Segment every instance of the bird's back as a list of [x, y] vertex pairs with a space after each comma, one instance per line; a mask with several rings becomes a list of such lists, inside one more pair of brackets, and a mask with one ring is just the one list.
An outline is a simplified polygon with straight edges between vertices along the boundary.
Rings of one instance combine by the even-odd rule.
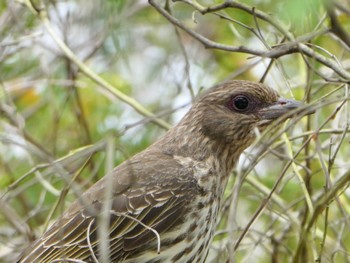
[[[96, 184], [71, 206], [55, 224], [23, 254], [22, 259], [18, 262], [52, 262], [52, 260], [61, 260], [78, 259], [88, 262], [94, 262], [91, 252], [99, 259], [98, 239], [97, 231], [103, 204], [103, 199], [106, 183], [113, 184], [113, 189], [110, 213], [105, 214], [109, 219], [109, 249], [111, 262], [203, 262], [210, 242], [200, 241], [203, 236], [208, 241], [208, 235], [212, 235], [215, 227], [212, 223], [218, 210], [215, 199], [199, 183], [196, 175], [198, 169], [194, 163], [189, 160], [185, 163], [173, 156], [160, 152], [146, 151], [125, 162]], [[159, 233], [160, 240], [156, 237]]]

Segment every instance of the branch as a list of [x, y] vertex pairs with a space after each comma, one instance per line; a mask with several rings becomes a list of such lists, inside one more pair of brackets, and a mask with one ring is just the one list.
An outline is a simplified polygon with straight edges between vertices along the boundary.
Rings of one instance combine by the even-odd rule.
[[[221, 4], [216, 5], [207, 7], [205, 7], [195, 2], [187, 0], [174, 0], [177, 1], [183, 2], [192, 6], [193, 7], [202, 14], [212, 13], [228, 8], [232, 8], [239, 9], [248, 13], [256, 17], [269, 23], [270, 24], [285, 36], [290, 41], [294, 40], [294, 36], [289, 32], [282, 27], [282, 23], [279, 21], [274, 21], [271, 17], [271, 16], [257, 9], [247, 5], [232, 0], [228, 0]], [[152, 1], [153, 3], [153, 0], [149, 0]]]
[[82, 62], [72, 51], [57, 35], [52, 27], [47, 15], [46, 11], [34, 7], [30, 1], [25, 2], [28, 7], [41, 21], [43, 25], [51, 37], [61, 50], [67, 58], [77, 65], [80, 71], [83, 73], [96, 83], [100, 85], [109, 93], [129, 105], [142, 115], [151, 119], [155, 123], [161, 127], [166, 129], [170, 128], [169, 124], [162, 120], [157, 118], [153, 113], [149, 111], [142, 105], [132, 97], [128, 96], [122, 92], [105, 80], [99, 76]]
[[340, 40], [342, 40], [345, 45], [347, 45], [348, 49], [350, 46], [350, 37], [343, 28], [339, 22], [335, 13], [335, 10], [333, 9], [331, 4], [327, 4], [329, 5], [326, 5], [327, 12], [330, 19], [331, 28], [331, 32], [335, 34]]
[[243, 46], [236, 47], [219, 43], [211, 40], [203, 36], [192, 30], [185, 25], [179, 20], [170, 14], [163, 8], [159, 5], [154, 2], [154, 0], [149, 0], [150, 5], [151, 5], [172, 24], [180, 28], [203, 44], [205, 48], [210, 49], [216, 49], [226, 51], [244, 53], [270, 58], [277, 58], [284, 55], [298, 52], [296, 43], [288, 45], [282, 45], [274, 47], [271, 51], [267, 51], [254, 49]]
[[[194, 1], [184, 0], [180, 1], [192, 6], [193, 7], [202, 14], [211, 13], [222, 10], [226, 8], [236, 8], [249, 13], [269, 23], [285, 36], [290, 42], [272, 47], [270, 50], [262, 50], [250, 48], [243, 46], [234, 46], [222, 44], [211, 40], [196, 32], [185, 25], [180, 20], [173, 16], [153, 0], [149, 0], [149, 3], [164, 17], [172, 24], [180, 28], [201, 43], [206, 49], [215, 49], [232, 52], [244, 53], [271, 59], [277, 58], [294, 53], [300, 53], [315, 59], [318, 62], [331, 69], [341, 77], [343, 82], [350, 83], [350, 73], [343, 69], [340, 65], [320, 54], [315, 52], [315, 51], [299, 41], [304, 38], [295, 39], [292, 34], [282, 27], [280, 21], [275, 21], [268, 14], [243, 4], [232, 1], [227, 1], [221, 4], [208, 7], [204, 7]], [[327, 32], [327, 30], [322, 30], [318, 32]]]

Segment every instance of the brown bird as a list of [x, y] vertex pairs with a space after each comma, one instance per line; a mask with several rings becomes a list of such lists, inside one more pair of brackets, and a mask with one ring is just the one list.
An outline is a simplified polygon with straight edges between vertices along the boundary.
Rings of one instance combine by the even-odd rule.
[[[69, 207], [67, 211], [35, 242], [20, 257], [19, 262], [97, 262], [107, 254], [101, 252], [103, 238], [108, 241], [107, 262], [145, 262], [149, 263], [166, 262], [204, 262], [208, 254], [209, 248], [215, 232], [217, 219], [228, 178], [242, 151], [254, 141], [256, 128], [262, 130], [275, 119], [300, 105], [297, 101], [282, 98], [273, 90], [261, 84], [245, 81], [228, 81], [210, 89], [197, 99], [190, 110], [180, 122], [166, 133], [162, 138], [146, 149], [120, 165], [89, 189]], [[104, 217], [106, 224], [107, 235], [101, 238], [99, 228]], [[105, 200], [107, 185], [112, 189], [111, 199]]]

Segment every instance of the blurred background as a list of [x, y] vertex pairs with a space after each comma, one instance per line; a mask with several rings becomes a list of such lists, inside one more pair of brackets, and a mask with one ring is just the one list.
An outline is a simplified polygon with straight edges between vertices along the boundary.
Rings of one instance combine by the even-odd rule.
[[305, 111], [315, 110], [315, 114], [304, 117], [302, 113], [286, 123], [279, 131], [270, 130], [258, 137], [254, 146], [246, 151], [230, 181], [225, 194], [225, 201], [216, 236], [209, 254], [208, 262], [350, 262], [350, 180], [349, 90], [350, 76], [350, 4], [348, 0], [244, 1], [179, 0], [175, 1], [79, 0], [5, 0], [0, 3], [0, 262], [13, 262], [18, 253], [45, 231], [52, 221], [82, 192], [115, 166], [150, 145], [185, 114], [197, 94], [217, 83], [229, 79], [243, 79], [263, 82], [275, 89], [284, 97], [297, 99], [304, 102]]

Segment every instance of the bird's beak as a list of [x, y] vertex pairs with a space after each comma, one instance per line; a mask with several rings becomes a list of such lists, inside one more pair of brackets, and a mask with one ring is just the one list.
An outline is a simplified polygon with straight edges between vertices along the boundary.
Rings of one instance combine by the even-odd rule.
[[258, 113], [259, 117], [263, 120], [272, 120], [276, 119], [284, 114], [302, 106], [302, 103], [298, 101], [292, 99], [288, 99], [280, 97], [277, 101], [277, 102], [273, 104], [263, 108], [258, 111]]

